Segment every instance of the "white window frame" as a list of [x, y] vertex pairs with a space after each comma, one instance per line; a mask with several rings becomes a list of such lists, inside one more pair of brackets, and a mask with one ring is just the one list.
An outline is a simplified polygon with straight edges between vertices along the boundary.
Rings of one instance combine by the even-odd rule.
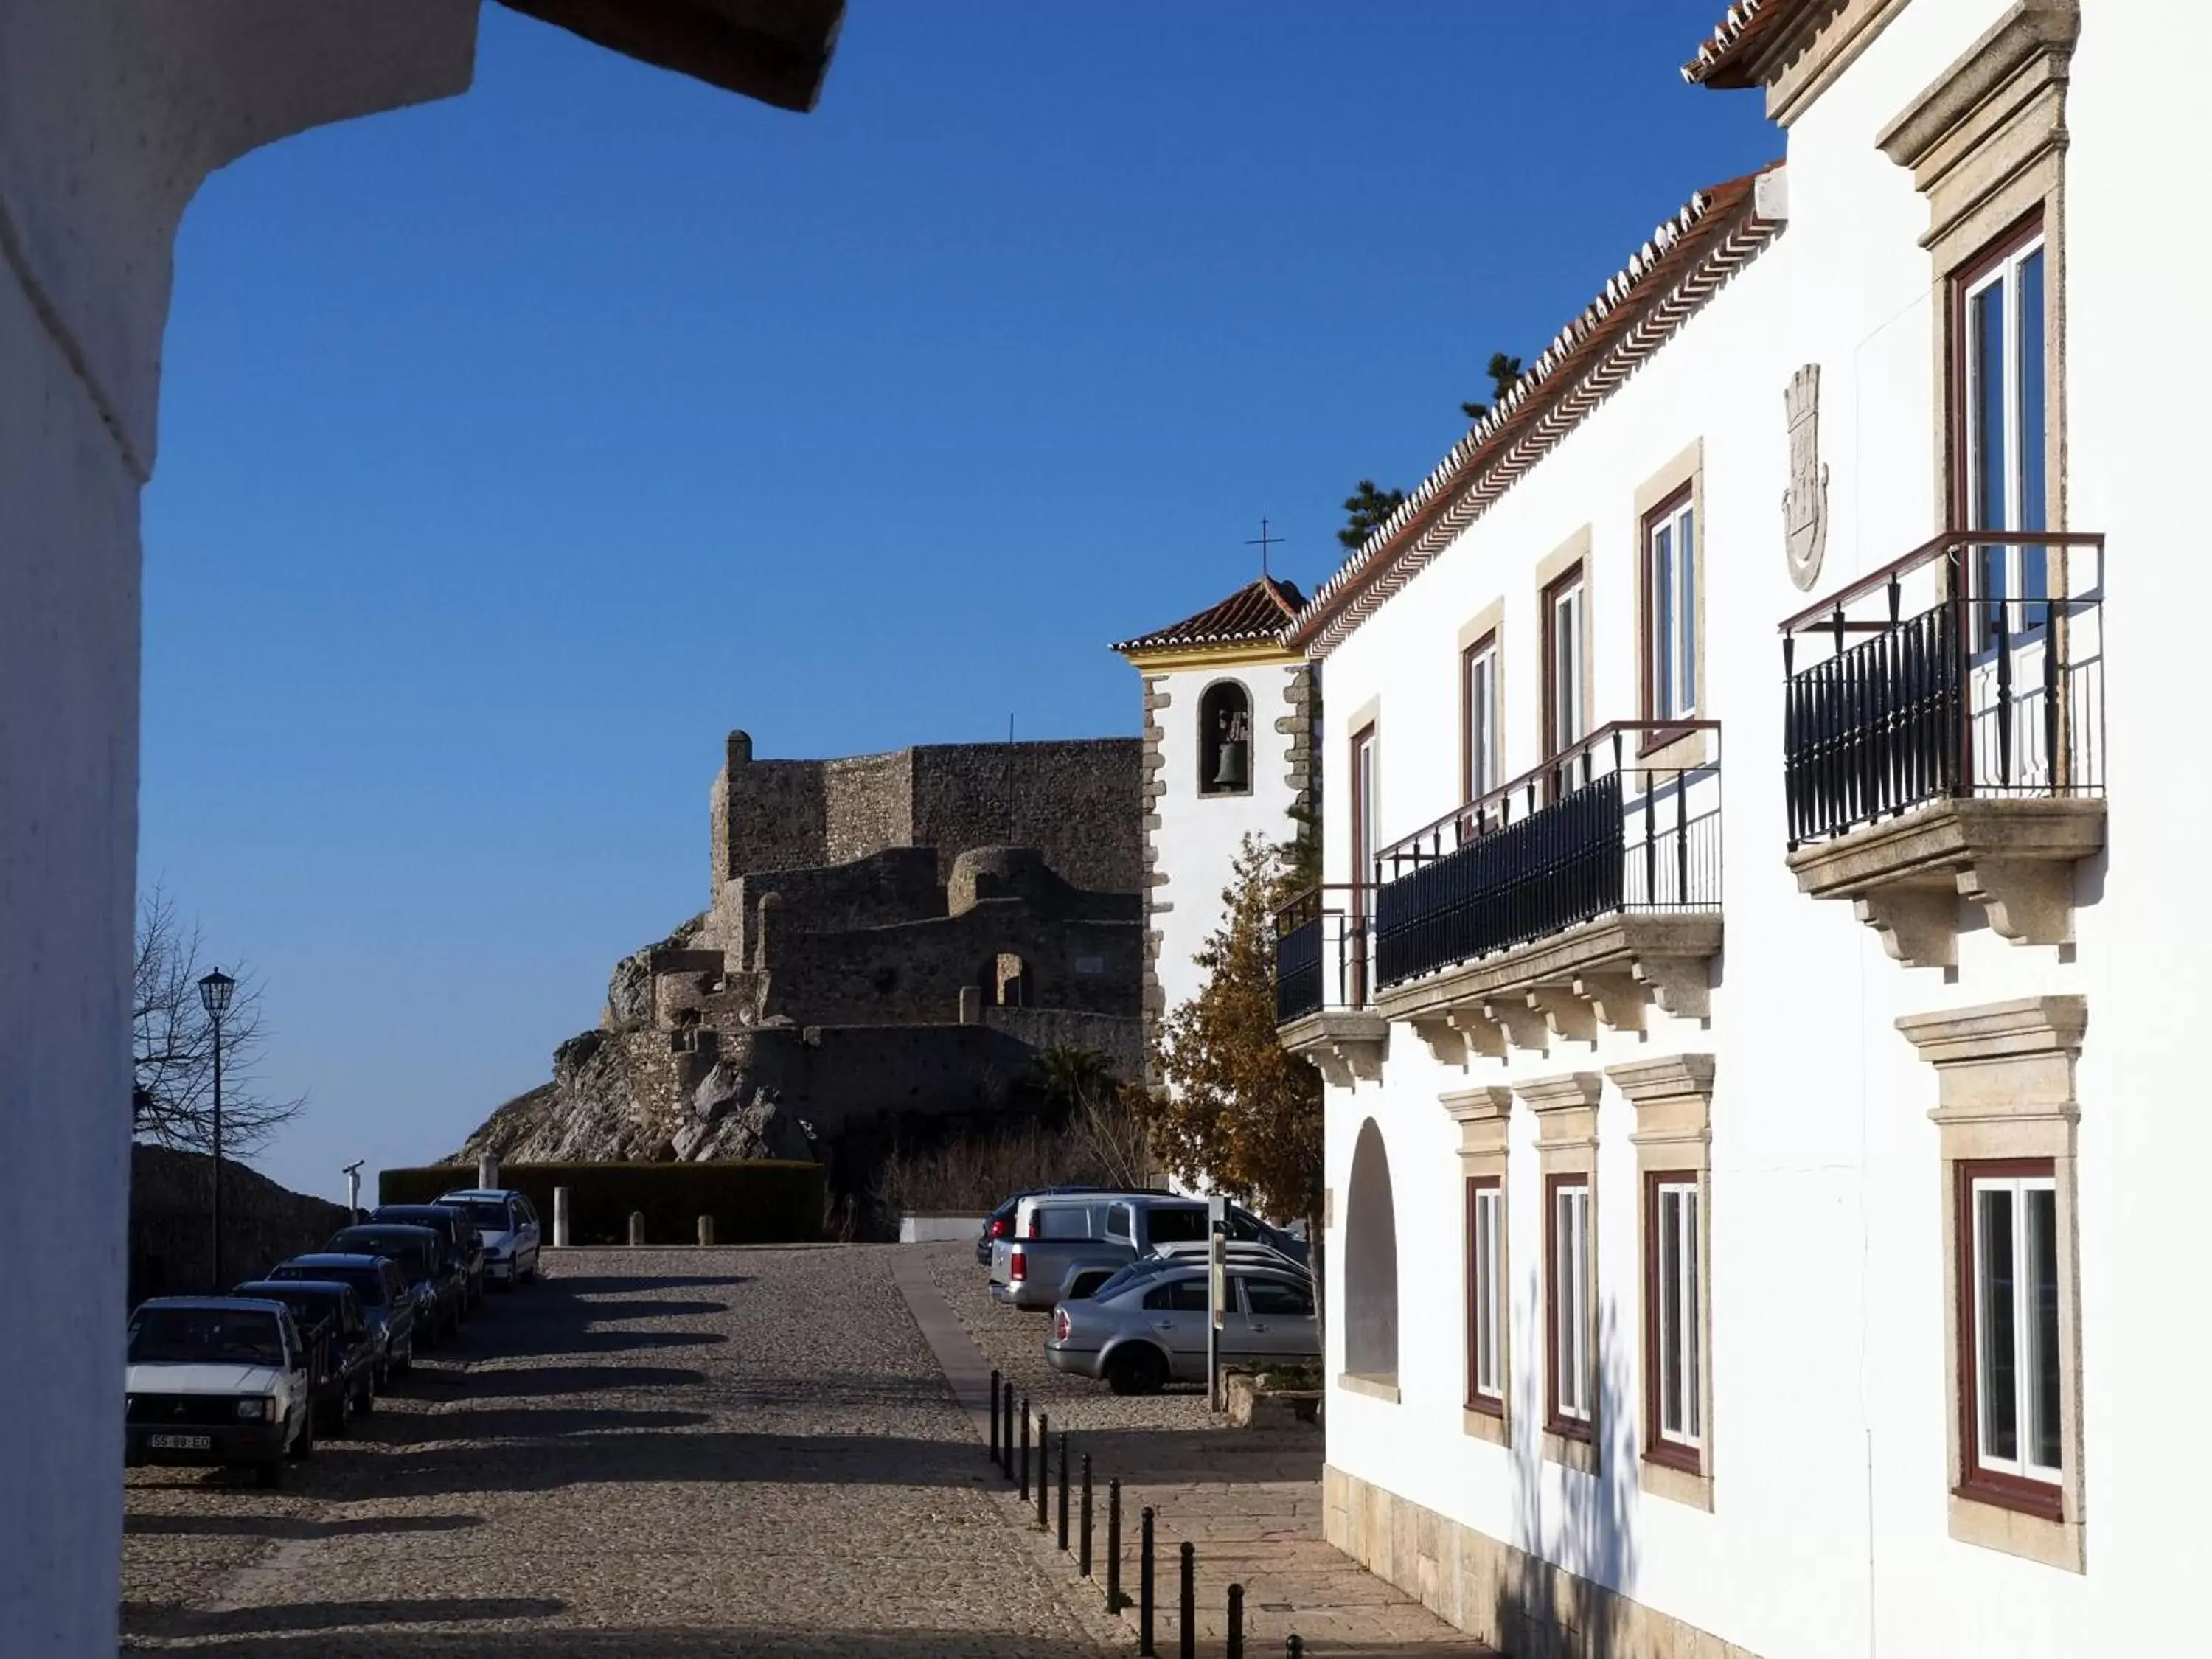
[[[2061, 1254], [2057, 1236], [2057, 1189], [2055, 1176], [1972, 1176], [1968, 1183], [1968, 1234], [1972, 1252], [1972, 1300], [1975, 1395], [1972, 1403], [1976, 1464], [1984, 1470], [2058, 1486], [2063, 1480], [2063, 1467], [2036, 1462], [2033, 1455], [2040, 1368], [2037, 1362], [2034, 1288], [2030, 1270], [2027, 1194], [2039, 1192], [2051, 1195], [2051, 1294], [2055, 1299], [2064, 1292], [2057, 1277]], [[1986, 1363], [1989, 1302], [1982, 1203], [1983, 1194], [2001, 1193], [2009, 1198], [2013, 1279], [2012, 1290], [2014, 1419], [2017, 1455], [2010, 1459], [1993, 1455], [1990, 1444], [1991, 1380]], [[2063, 1422], [2060, 1402], [2052, 1401], [2051, 1412], [2059, 1418], [2063, 1446]], [[2063, 1343], [2063, 1331], [2052, 1334], [2053, 1343]], [[2063, 1366], [2063, 1352], [2055, 1364]]]
[[1586, 576], [1579, 571], [1547, 594], [1547, 667], [1551, 678], [1546, 712], [1553, 727], [1547, 734], [1547, 752], [1553, 756], [1569, 750], [1587, 733], [1587, 712], [1584, 703], [1584, 644]]
[[1696, 533], [1694, 499], [1686, 497], [1675, 507], [1648, 521], [1644, 531], [1645, 587], [1649, 599], [1646, 646], [1652, 720], [1693, 718], [1698, 706]]
[[1462, 694], [1467, 728], [1463, 737], [1467, 793], [1469, 801], [1479, 800], [1496, 788], [1502, 780], [1498, 753], [1498, 650], [1494, 635], [1466, 653], [1462, 665]]
[[[2044, 527], [2048, 504], [2027, 500], [2025, 337], [2021, 313], [2021, 271], [2029, 260], [2042, 255], [2042, 314], [2038, 319], [2046, 374], [2050, 346], [2051, 267], [2045, 239], [2039, 234], [2007, 252], [1960, 289], [1960, 356], [1964, 366], [1963, 425], [1966, 530], [2021, 531]], [[2006, 380], [2001, 406], [2004, 412], [2002, 523], [1983, 523], [1984, 489], [1982, 354], [1978, 349], [1978, 301], [1994, 289], [2001, 290], [2001, 356]], [[2044, 562], [2040, 593], [2027, 592], [2026, 546], [1975, 547], [1971, 580], [1976, 598], [2016, 601], [2048, 599], [2051, 590], [2050, 548], [2040, 549]], [[2039, 629], [2042, 614], [2015, 602], [2006, 610], [2006, 628], [2014, 636]], [[1994, 641], [1994, 611], [1979, 611], [1975, 630], [1977, 648], [1987, 648]], [[2045, 451], [2042, 470], [2047, 490], [2047, 455], [2051, 412], [2045, 395], [2038, 440]], [[1992, 563], [2001, 574], [2002, 592], [1988, 592]]]
[[[1703, 1316], [1700, 1295], [1702, 1188], [1695, 1173], [1678, 1178], [1662, 1178], [1654, 1182], [1652, 1242], [1656, 1253], [1652, 1281], [1656, 1295], [1656, 1434], [1668, 1443], [1702, 1451]], [[1674, 1272], [1669, 1283], [1670, 1246]]]
[[1551, 1190], [1553, 1243], [1550, 1293], [1554, 1299], [1551, 1334], [1552, 1405], [1557, 1418], [1586, 1425], [1591, 1423], [1593, 1382], [1589, 1335], [1589, 1226], [1591, 1185], [1587, 1177], [1560, 1181]]
[[1503, 1404], [1505, 1389], [1504, 1345], [1507, 1310], [1504, 1259], [1504, 1183], [1501, 1180], [1471, 1183], [1470, 1231], [1468, 1270], [1473, 1280], [1468, 1316], [1475, 1322], [1468, 1342], [1473, 1367], [1469, 1382], [1471, 1394]]

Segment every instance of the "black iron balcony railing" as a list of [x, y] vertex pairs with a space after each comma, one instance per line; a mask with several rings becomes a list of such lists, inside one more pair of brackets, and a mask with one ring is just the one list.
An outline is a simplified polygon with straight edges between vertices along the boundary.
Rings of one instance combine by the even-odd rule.
[[1718, 909], [1721, 902], [1720, 729], [1717, 721], [1613, 722], [1525, 776], [1480, 798], [1382, 853], [1376, 860], [1372, 927], [1375, 981], [1384, 988], [1526, 944], [1607, 915], [1632, 910]]
[[1277, 1024], [1285, 1024], [1326, 1009], [1358, 1009], [1368, 1002], [1370, 890], [1349, 884], [1328, 884], [1307, 890], [1277, 912], [1275, 981]]
[[2101, 535], [2040, 531], [1948, 532], [1784, 622], [1784, 774], [1790, 851], [1942, 798], [2057, 798], [2103, 793], [2102, 618], [2104, 542]]

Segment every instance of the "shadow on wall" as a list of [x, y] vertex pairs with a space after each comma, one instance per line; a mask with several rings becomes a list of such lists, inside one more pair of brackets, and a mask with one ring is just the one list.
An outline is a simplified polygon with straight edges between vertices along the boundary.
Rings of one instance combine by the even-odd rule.
[[1356, 1376], [1395, 1384], [1398, 1373], [1397, 1239], [1391, 1181], [1387, 1155], [1378, 1126], [1371, 1117], [1363, 1122], [1355, 1147], [1346, 1197], [1344, 1285], [1345, 1370]]
[[[1535, 1420], [1516, 1436], [1511, 1453], [1515, 1482], [1514, 1542], [1520, 1553], [1500, 1581], [1492, 1626], [1501, 1649], [1518, 1658], [1632, 1659], [1624, 1650], [1624, 1598], [1632, 1596], [1638, 1561], [1634, 1522], [1638, 1425], [1632, 1402], [1621, 1395], [1615, 1369], [1607, 1363], [1620, 1339], [1610, 1306], [1601, 1322], [1596, 1353], [1595, 1442], [1601, 1454], [1595, 1475], [1547, 1468], [1542, 1454], [1543, 1420], [1547, 1413], [1543, 1352], [1533, 1354], [1532, 1375], [1523, 1375], [1521, 1397], [1533, 1401]], [[1524, 1305], [1543, 1307], [1537, 1274], [1528, 1276]], [[1547, 1486], [1558, 1495], [1547, 1504]]]

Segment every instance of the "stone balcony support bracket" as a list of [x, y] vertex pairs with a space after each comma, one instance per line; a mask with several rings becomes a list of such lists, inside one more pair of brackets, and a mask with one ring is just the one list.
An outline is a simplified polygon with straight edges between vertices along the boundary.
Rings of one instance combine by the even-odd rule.
[[2103, 849], [2106, 834], [2106, 805], [2101, 799], [1966, 799], [1943, 800], [1790, 854], [1788, 861], [1802, 892], [1815, 897], [1849, 899], [1858, 920], [1877, 931], [1889, 956], [1908, 966], [1955, 966], [1961, 903], [1979, 907], [1993, 933], [2015, 944], [2059, 945], [2073, 941], [2074, 866]]
[[1322, 1010], [1279, 1027], [1278, 1038], [1285, 1048], [1313, 1062], [1330, 1086], [1355, 1090], [1360, 1079], [1379, 1082], [1388, 1043], [1389, 1023], [1377, 1014], [1363, 1011]]
[[1463, 1068], [1478, 1056], [1504, 1060], [1516, 1050], [1546, 1055], [1564, 1042], [1595, 1047], [1601, 1029], [1644, 1033], [1652, 1008], [1668, 1018], [1702, 1020], [1709, 1018], [1711, 969], [1723, 946], [1723, 922], [1718, 912], [1626, 913], [1578, 925], [1562, 933], [1382, 990], [1375, 1000], [1381, 1018], [1409, 1024], [1440, 1064]]

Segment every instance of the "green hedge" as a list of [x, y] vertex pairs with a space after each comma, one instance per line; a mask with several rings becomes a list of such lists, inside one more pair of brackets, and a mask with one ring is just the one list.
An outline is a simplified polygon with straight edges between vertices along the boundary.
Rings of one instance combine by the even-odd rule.
[[[566, 1187], [569, 1192], [571, 1243], [577, 1245], [627, 1243], [630, 1212], [643, 1212], [648, 1244], [696, 1243], [699, 1216], [712, 1215], [717, 1243], [812, 1242], [821, 1238], [825, 1173], [819, 1164], [800, 1161], [501, 1164], [501, 1184], [527, 1193], [539, 1214], [545, 1243], [551, 1243], [555, 1187]], [[378, 1177], [380, 1203], [430, 1202], [447, 1191], [474, 1188], [477, 1173], [472, 1164], [386, 1169]]]

